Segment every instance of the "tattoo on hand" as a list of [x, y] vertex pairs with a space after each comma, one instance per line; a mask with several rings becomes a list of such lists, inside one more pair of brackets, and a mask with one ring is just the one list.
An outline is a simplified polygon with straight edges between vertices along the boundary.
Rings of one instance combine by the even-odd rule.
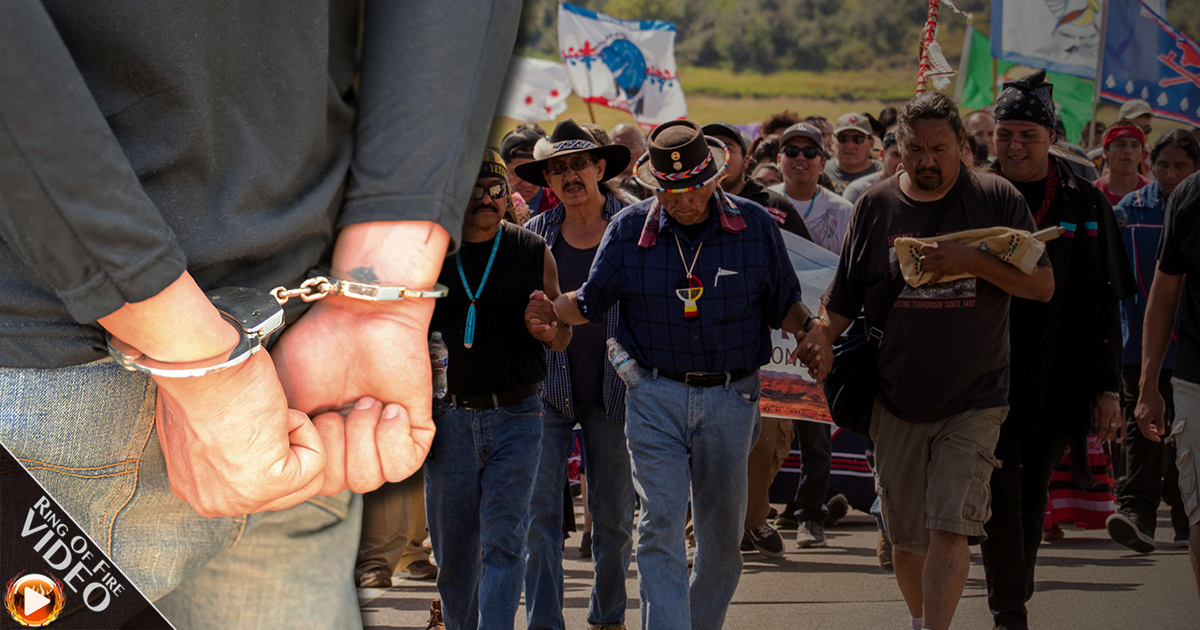
[[358, 267], [349, 271], [349, 274], [352, 279], [358, 282], [367, 283], [378, 283], [379, 280], [372, 267]]

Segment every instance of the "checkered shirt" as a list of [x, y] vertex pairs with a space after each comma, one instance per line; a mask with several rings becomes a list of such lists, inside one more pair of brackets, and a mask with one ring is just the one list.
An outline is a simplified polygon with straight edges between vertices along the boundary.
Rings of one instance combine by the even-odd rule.
[[[573, 390], [566, 351], [557, 352], [546, 349], [546, 359], [549, 370], [546, 380], [541, 383], [539, 392], [545, 403], [563, 417], [574, 420]], [[608, 421], [623, 422], [625, 415], [625, 386], [609, 362], [605, 361], [603, 376], [603, 395]], [[565, 206], [560, 204], [536, 217], [524, 226], [544, 238], [551, 251], [561, 231], [561, 225], [565, 217]], [[627, 205], [615, 195], [607, 194], [602, 216], [608, 222]], [[607, 338], [616, 338], [620, 306], [615, 304], [604, 314]]]
[[[778, 328], [791, 306], [801, 300], [800, 285], [775, 220], [757, 203], [717, 193], [710, 201], [712, 208], [709, 221], [693, 243], [652, 198], [630, 206], [613, 218], [601, 243], [588, 279], [578, 292], [578, 307], [584, 316], [593, 321], [615, 303], [621, 305], [617, 339], [634, 358], [646, 366], [677, 372], [719, 372], [756, 368], [769, 362], [772, 347], [769, 329]], [[703, 283], [703, 293], [697, 301], [698, 317], [684, 319], [684, 304], [675, 291], [686, 276], [684, 257], [690, 265], [695, 255], [693, 275]], [[644, 227], [656, 236], [652, 240], [642, 233]]]

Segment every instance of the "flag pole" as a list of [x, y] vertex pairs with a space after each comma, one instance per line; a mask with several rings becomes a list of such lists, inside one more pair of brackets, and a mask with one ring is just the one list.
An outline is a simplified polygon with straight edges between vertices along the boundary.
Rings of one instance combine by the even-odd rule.
[[960, 61], [958, 78], [956, 80], [955, 94], [954, 99], [956, 103], [961, 103], [966, 73], [969, 69], [970, 55], [972, 45], [974, 28], [972, 20], [968, 20], [966, 30]]
[[992, 103], [995, 103], [998, 96], [997, 92], [998, 76], [998, 61], [993, 55], [992, 60], [992, 80], [991, 78]]
[[[587, 105], [589, 116], [592, 124], [597, 124], [594, 113], [592, 103], [589, 101], [584, 101]], [[589, 77], [589, 84], [590, 82], [590, 75]]]
[[[1103, 64], [1105, 55], [1106, 39], [1107, 32], [1109, 25], [1108, 19], [1110, 2], [1103, 2], [1099, 51], [1096, 67], [1096, 72], [1093, 89], [1091, 116], [1089, 120], [1094, 130], [1094, 120], [1095, 122], [1103, 71]], [[1090, 130], [1087, 144], [1091, 144]]]
[[922, 33], [922, 40], [920, 50], [920, 60], [916, 92], [918, 95], [926, 92], [927, 80], [926, 74], [930, 66], [928, 49], [934, 40], [936, 33], [939, 0], [929, 0], [929, 6], [926, 26]]

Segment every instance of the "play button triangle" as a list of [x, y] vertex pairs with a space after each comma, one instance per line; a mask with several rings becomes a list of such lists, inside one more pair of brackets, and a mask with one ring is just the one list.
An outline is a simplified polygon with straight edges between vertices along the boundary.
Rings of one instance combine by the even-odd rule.
[[52, 601], [41, 593], [26, 585], [23, 592], [24, 600], [24, 615], [28, 616], [50, 604]]

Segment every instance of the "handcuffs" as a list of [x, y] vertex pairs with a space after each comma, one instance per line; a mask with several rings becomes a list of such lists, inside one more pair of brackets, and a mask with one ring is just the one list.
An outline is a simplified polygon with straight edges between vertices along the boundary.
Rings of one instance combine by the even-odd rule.
[[292, 298], [298, 297], [306, 302], [316, 301], [331, 294], [367, 301], [395, 301], [419, 298], [440, 298], [448, 295], [448, 287], [436, 283], [432, 290], [416, 290], [401, 286], [383, 286], [331, 278], [322, 275], [305, 280], [297, 289], [277, 287], [268, 292], [242, 287], [224, 287], [205, 292], [206, 296], [224, 320], [238, 331], [240, 338], [232, 350], [212, 358], [193, 362], [166, 362], [153, 359], [110, 333], [106, 334], [109, 354], [125, 369], [166, 378], [200, 377], [239, 365], [261, 350], [267, 338], [282, 327], [285, 320], [283, 306]]

